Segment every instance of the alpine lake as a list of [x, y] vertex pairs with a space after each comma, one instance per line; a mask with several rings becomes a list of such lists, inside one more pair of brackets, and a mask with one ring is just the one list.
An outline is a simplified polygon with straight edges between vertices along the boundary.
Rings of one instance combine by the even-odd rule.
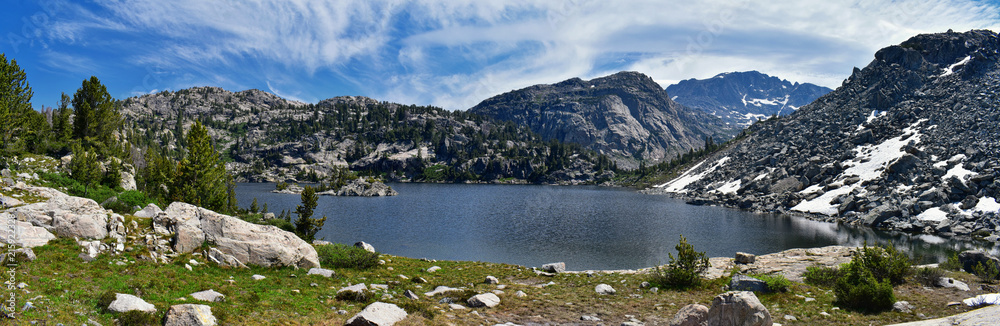
[[[860, 246], [865, 243], [891, 243], [923, 263], [942, 262], [950, 252], [978, 248], [997, 253], [1000, 247], [987, 242], [954, 240], [931, 235], [911, 235], [829, 223], [782, 215], [751, 213], [723, 207], [688, 205], [682, 200], [660, 195], [641, 194], [632, 189], [589, 186], [389, 183], [400, 195], [388, 197], [354, 197], [320, 196], [314, 217], [328, 216], [326, 222], [315, 238], [337, 243], [369, 242], [380, 252], [400, 256], [441, 260], [482, 261], [513, 264], [531, 267], [553, 262], [565, 262], [568, 270], [613, 270], [645, 268], [667, 263], [682, 235], [699, 251], [704, 251], [711, 257], [733, 257], [737, 251], [760, 255], [795, 248], [807, 248], [834, 245]], [[266, 202], [270, 212], [293, 211], [300, 202], [300, 195], [272, 193], [274, 183], [239, 183], [236, 191], [240, 206], [247, 208], [255, 197], [262, 207]]]

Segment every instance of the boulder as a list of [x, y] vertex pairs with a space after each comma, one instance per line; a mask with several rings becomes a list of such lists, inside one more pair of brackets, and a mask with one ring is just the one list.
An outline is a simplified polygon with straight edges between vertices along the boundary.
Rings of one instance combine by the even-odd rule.
[[689, 304], [680, 309], [669, 322], [669, 326], [703, 326], [707, 325], [707, 321], [709, 310], [709, 308], [703, 305], [697, 304]]
[[211, 326], [216, 325], [217, 321], [211, 311], [211, 307], [206, 305], [192, 304], [181, 304], [170, 307], [167, 313], [164, 326]]
[[731, 280], [729, 286], [729, 290], [734, 291], [768, 292], [768, 288], [767, 283], [759, 279], [744, 275], [735, 275]]
[[382, 302], [375, 302], [366, 307], [359, 313], [348, 320], [344, 325], [357, 326], [389, 326], [403, 320], [407, 317], [406, 311], [396, 305]]
[[915, 306], [911, 304], [907, 301], [898, 301], [893, 304], [893, 311], [908, 313], [912, 311], [915, 307]]
[[[361, 178], [357, 178], [342, 187], [334, 194], [340, 196], [366, 196], [370, 197], [385, 196], [395, 196], [399, 194], [390, 187], [381, 182], [376, 181], [370, 183]], [[333, 191], [319, 193], [325, 195], [334, 195]]]
[[133, 174], [125, 171], [120, 171], [120, 186], [125, 190], [136, 190], [137, 188], [136, 181]]
[[[45, 228], [33, 225], [31, 223], [22, 221], [15, 221], [14, 215], [7, 213], [0, 213], [0, 225], [5, 226], [0, 228], [0, 243], [28, 248], [33, 248], [47, 244], [49, 240], [55, 239], [55, 236]], [[10, 235], [12, 228], [8, 227], [13, 224], [14, 226], [13, 231], [15, 235]], [[11, 243], [10, 239], [16, 239]]]
[[754, 293], [747, 291], [729, 291], [715, 297], [709, 310], [707, 320], [707, 326], [714, 326], [731, 325], [738, 326], [765, 326], [772, 325], [772, 318], [766, 307], [762, 305]]
[[229, 267], [242, 268], [248, 268], [248, 267], [232, 255], [227, 254], [221, 251], [216, 248], [210, 248], [208, 251], [208, 260], [217, 264], [221, 266]]
[[358, 294], [362, 294], [368, 291], [368, 287], [363, 283], [358, 283], [360, 284], [356, 284], [345, 287], [338, 290], [337, 293], [338, 294], [345, 292], [353, 292]]
[[961, 291], [970, 291], [969, 286], [965, 283], [961, 281], [951, 278], [946, 277], [942, 277], [938, 279], [937, 285], [944, 288], [954, 288]]
[[92, 199], [70, 196], [55, 196], [46, 201], [17, 207], [9, 210], [19, 221], [28, 222], [35, 226], [42, 227], [58, 236], [71, 238], [75, 237], [89, 239], [102, 239], [108, 236], [107, 226], [109, 213]]
[[279, 266], [292, 266], [298, 268], [311, 268], [320, 266], [317, 253], [313, 246], [302, 240], [293, 233], [282, 230], [274, 226], [253, 224], [234, 217], [216, 213], [210, 210], [179, 202], [175, 202], [153, 218], [154, 230], [163, 235], [173, 235], [172, 241], [174, 250], [180, 253], [188, 253], [199, 247], [205, 242], [212, 244], [220, 251], [234, 257], [243, 264], [252, 264], [264, 267]]
[[108, 306], [108, 310], [121, 313], [132, 311], [140, 311], [150, 313], [156, 312], [155, 306], [146, 302], [140, 298], [132, 295], [116, 293], [116, 299]]
[[329, 278], [334, 276], [335, 274], [336, 273], [332, 270], [319, 268], [312, 268], [308, 271], [307, 275], [318, 275]]
[[144, 218], [152, 218], [159, 214], [162, 210], [156, 205], [151, 203], [144, 208], [132, 214], [137, 217]]
[[612, 295], [616, 293], [616, 291], [614, 288], [607, 284], [598, 284], [595, 288], [595, 292], [602, 295]]
[[756, 256], [753, 254], [746, 253], [742, 252], [737, 252], [735, 256], [735, 262], [738, 264], [752, 264], [756, 261]]
[[492, 276], [487, 276], [485, 279], [484, 283], [489, 284], [499, 284], [499, 280], [496, 277]]
[[425, 271], [433, 273], [434, 272], [441, 269], [441, 267], [437, 266], [433, 266], [429, 268]]
[[562, 273], [566, 271], [566, 267], [564, 262], [558, 262], [556, 263], [550, 263], [542, 265], [542, 270], [552, 273]]
[[191, 297], [197, 300], [209, 302], [221, 302], [225, 299], [225, 295], [224, 295], [211, 289], [210, 290], [202, 291], [191, 294]]
[[500, 298], [496, 294], [490, 293], [486, 293], [484, 294], [478, 294], [472, 297], [467, 300], [467, 304], [471, 307], [494, 307], [500, 304]]
[[7, 197], [0, 194], [0, 208], [4, 208], [22, 205], [24, 204], [23, 202], [15, 198], [11, 197]]
[[410, 290], [406, 290], [404, 293], [404, 297], [408, 298], [412, 300], [417, 300], [420, 298], [414, 292]]
[[371, 253], [376, 253], [375, 249], [372, 245], [362, 241], [355, 243], [354, 246], [365, 250]]
[[460, 289], [448, 287], [446, 286], [438, 286], [432, 291], [424, 293], [425, 296], [431, 297], [438, 294], [441, 294], [449, 292], [457, 291], [461, 291]]
[[963, 268], [966, 272], [973, 273], [973, 269], [976, 265], [981, 264], [985, 267], [989, 264], [993, 264], [997, 270], [1000, 270], [1000, 259], [987, 254], [984, 250], [978, 249], [980, 250], [968, 250], [963, 252], [958, 255], [958, 259], [963, 264]]

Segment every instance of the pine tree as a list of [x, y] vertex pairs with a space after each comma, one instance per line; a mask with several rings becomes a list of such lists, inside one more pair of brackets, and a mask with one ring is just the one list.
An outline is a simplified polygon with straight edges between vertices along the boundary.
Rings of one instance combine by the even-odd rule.
[[84, 80], [81, 86], [74, 95], [72, 103], [76, 113], [73, 125], [73, 137], [82, 140], [87, 146], [108, 146], [115, 145], [116, 141], [113, 137], [113, 133], [121, 127], [121, 118], [118, 111], [118, 103], [107, 91], [96, 76], [92, 76], [89, 80]]
[[269, 210], [268, 205], [269, 204], [265, 202], [261, 210], [262, 213], [267, 213]]
[[315, 234], [322, 228], [327, 218], [326, 215], [319, 219], [311, 218], [317, 205], [318, 197], [313, 187], [309, 186], [305, 186], [301, 196], [301, 200], [302, 204], [297, 206], [295, 211], [298, 216], [294, 223], [297, 235], [304, 240], [311, 243], [315, 238]]
[[171, 192], [171, 198], [175, 201], [185, 202], [219, 212], [226, 213], [231, 211], [230, 186], [232, 178], [227, 172], [223, 163], [213, 145], [207, 130], [199, 121], [192, 127], [186, 138], [188, 150], [185, 156], [178, 164], [177, 172]]
[[259, 208], [257, 199], [258, 198], [254, 197], [252, 202], [249, 208], [249, 212], [253, 214], [253, 213], [257, 213], [259, 212]]
[[88, 195], [90, 186], [96, 184], [99, 179], [100, 181], [101, 174], [96, 155], [84, 150], [79, 146], [75, 146], [73, 150], [73, 157], [69, 164], [71, 178], [79, 182], [85, 186], [84, 191], [84, 196]]
[[26, 74], [12, 58], [9, 63], [4, 53], [0, 53], [0, 122], [0, 149], [9, 147], [13, 144], [16, 137], [25, 132], [28, 127], [30, 116], [33, 112], [30, 101], [33, 95], [31, 88], [26, 79]]

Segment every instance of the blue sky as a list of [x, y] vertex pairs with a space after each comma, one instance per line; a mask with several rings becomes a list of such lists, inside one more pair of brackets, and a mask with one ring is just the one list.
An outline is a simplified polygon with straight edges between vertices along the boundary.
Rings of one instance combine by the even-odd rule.
[[744, 0], [681, 1], [641, 0], [599, 1], [470, 0], [438, 1], [350, 0], [321, 1], [301, 0], [216, 1], [196, 0], [101, 0], [79, 1], [47, 0], [29, 1], [11, 0], [0, 15], [0, 50], [22, 66], [35, 93], [34, 107], [56, 106], [61, 92], [71, 94], [92, 74], [101, 79], [115, 98], [200, 86], [216, 86], [235, 91], [257, 88], [291, 99], [312, 103], [340, 95], [358, 95], [407, 104], [434, 105], [450, 109], [466, 109], [491, 96], [540, 83], [554, 83], [571, 77], [593, 78], [624, 70], [635, 70], [651, 76], [664, 86], [683, 79], [710, 77], [722, 72], [756, 70], [793, 81], [808, 82], [836, 88], [854, 67], [867, 66], [876, 50], [922, 33], [985, 28], [1000, 32], [1000, 4], [996, 1], [969, 0], [825, 1], [777, 0], [763, 2]]

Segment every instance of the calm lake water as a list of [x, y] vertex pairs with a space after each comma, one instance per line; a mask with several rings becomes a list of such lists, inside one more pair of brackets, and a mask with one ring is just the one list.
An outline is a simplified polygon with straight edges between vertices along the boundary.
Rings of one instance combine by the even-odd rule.
[[[928, 262], [942, 260], [946, 251], [983, 246], [979, 243], [959, 242], [928, 235], [916, 236], [893, 234], [785, 216], [756, 214], [720, 207], [687, 205], [684, 201], [663, 196], [641, 194], [629, 189], [581, 186], [427, 184], [389, 184], [399, 192], [400, 196], [371, 198], [320, 196], [314, 217], [327, 216], [326, 225], [316, 236], [332, 242], [351, 244], [358, 241], [370, 242], [379, 252], [409, 257], [448, 260], [484, 261], [536, 266], [550, 262], [565, 261], [569, 270], [607, 269], [635, 269], [667, 263], [681, 234], [699, 251], [704, 251], [711, 257], [731, 257], [738, 251], [763, 254], [794, 248], [818, 247], [837, 244], [846, 245], [890, 241]], [[240, 183], [236, 189], [240, 205], [247, 208], [255, 196], [262, 207], [266, 201], [270, 211], [293, 210], [300, 202], [299, 195], [270, 193], [276, 185], [270, 183]], [[997, 252], [996, 246], [985, 249]]]

